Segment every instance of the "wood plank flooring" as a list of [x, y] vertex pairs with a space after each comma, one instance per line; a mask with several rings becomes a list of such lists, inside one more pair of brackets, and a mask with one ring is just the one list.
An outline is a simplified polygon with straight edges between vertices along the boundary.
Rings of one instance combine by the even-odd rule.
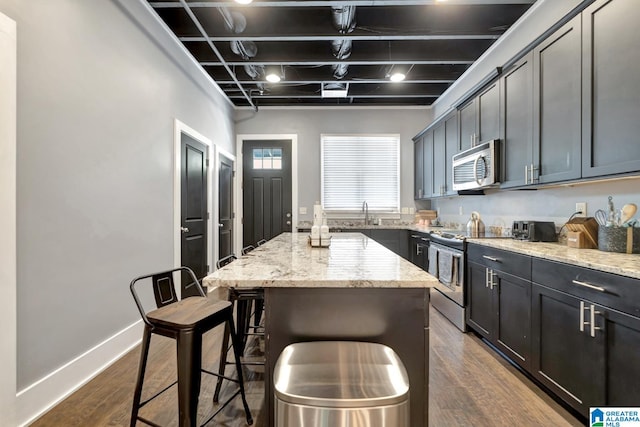
[[[483, 426], [582, 426], [583, 422], [575, 418], [503, 359], [472, 334], [462, 334], [436, 310], [431, 308], [429, 406], [429, 423], [430, 427]], [[124, 356], [95, 378], [32, 424], [33, 427], [60, 426], [128, 426], [139, 356], [138, 347]], [[149, 361], [142, 399], [172, 382], [175, 377], [175, 353], [174, 340], [153, 336]], [[263, 368], [250, 366], [245, 368], [247, 396], [256, 427], [266, 427], [263, 394]], [[177, 395], [175, 386], [141, 410], [141, 414], [160, 425], [177, 426]], [[246, 426], [240, 398], [236, 398], [209, 425], [227, 427]], [[215, 380], [206, 374], [203, 378], [199, 408], [199, 421], [204, 422], [215, 410], [212, 399]], [[206, 367], [217, 367], [221, 331], [215, 330], [205, 336], [203, 362]], [[249, 352], [260, 353], [260, 343], [252, 341]], [[233, 392], [233, 383], [223, 388], [223, 395]], [[229, 365], [228, 374], [234, 369]]]

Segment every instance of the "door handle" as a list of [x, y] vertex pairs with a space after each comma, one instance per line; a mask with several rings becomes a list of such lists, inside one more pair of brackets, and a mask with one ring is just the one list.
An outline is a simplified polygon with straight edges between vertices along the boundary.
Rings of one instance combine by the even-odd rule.
[[218, 225], [219, 229], [220, 228], [224, 227], [224, 224], [220, 223]]
[[286, 225], [291, 225], [291, 221], [286, 221]]
[[291, 213], [286, 213], [286, 217], [289, 218], [291, 217]]
[[595, 308], [594, 304], [590, 304], [590, 333], [591, 337], [596, 337], [596, 330], [600, 330], [603, 328], [595, 326], [595, 315], [597, 314], [601, 314], [601, 312], [600, 311], [596, 311]]
[[181, 227], [181, 232], [183, 233], [187, 233], [189, 232], [189, 228], [187, 227]]

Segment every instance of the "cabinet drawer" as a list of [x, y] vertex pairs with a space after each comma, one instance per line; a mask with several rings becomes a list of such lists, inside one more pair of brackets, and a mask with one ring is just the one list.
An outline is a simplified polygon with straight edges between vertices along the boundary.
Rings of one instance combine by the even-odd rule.
[[567, 264], [537, 258], [533, 258], [532, 265], [532, 278], [533, 282], [609, 307], [636, 316], [640, 316], [640, 280]]
[[529, 256], [503, 250], [470, 243], [467, 248], [467, 259], [471, 262], [475, 262], [497, 271], [501, 271], [527, 280], [531, 279], [531, 257]]

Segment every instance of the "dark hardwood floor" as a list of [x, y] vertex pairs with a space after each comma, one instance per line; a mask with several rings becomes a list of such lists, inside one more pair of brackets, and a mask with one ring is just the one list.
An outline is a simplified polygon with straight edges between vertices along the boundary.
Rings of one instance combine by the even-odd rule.
[[[582, 422], [571, 415], [512, 366], [485, 345], [473, 334], [462, 334], [433, 308], [430, 317], [431, 324], [430, 339], [429, 425], [433, 427], [476, 426], [582, 426]], [[124, 356], [99, 375], [33, 423], [33, 427], [58, 426], [128, 426], [139, 356], [138, 347]], [[176, 376], [174, 340], [153, 336], [143, 398], [171, 383]], [[263, 405], [263, 367], [245, 368], [247, 396], [256, 427], [266, 427]], [[162, 425], [177, 426], [177, 403], [176, 386], [143, 408], [141, 414]], [[208, 425], [228, 427], [246, 426], [241, 401], [237, 398]], [[202, 423], [216, 410], [211, 401], [215, 380], [206, 374], [203, 378], [199, 408], [199, 419]], [[206, 367], [217, 367], [221, 331], [215, 330], [205, 336], [203, 361]], [[250, 344], [250, 352], [260, 353], [260, 343], [255, 340]], [[233, 392], [233, 383], [223, 389], [223, 394]]]

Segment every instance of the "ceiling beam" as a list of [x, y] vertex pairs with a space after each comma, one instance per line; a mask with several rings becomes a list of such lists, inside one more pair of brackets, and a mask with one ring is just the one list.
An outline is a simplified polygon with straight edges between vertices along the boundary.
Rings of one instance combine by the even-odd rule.
[[[329, 82], [356, 84], [398, 84], [398, 82], [393, 82], [387, 79], [346, 79], [337, 81], [324, 79], [308, 80], [282, 80], [276, 84], [283, 85], [287, 84], [296, 85], [317, 84]], [[406, 79], [400, 84], [448, 84], [456, 81], [453, 79], [432, 80], [411, 79]], [[239, 80], [240, 83], [244, 85], [252, 85], [259, 83], [272, 84], [264, 80]], [[231, 80], [223, 80], [217, 79], [215, 83], [222, 84], [234, 84], [235, 82]]]
[[493, 34], [473, 34], [431, 35], [427, 34], [417, 35], [383, 35], [377, 34], [361, 35], [339, 34], [328, 34], [326, 35], [243, 35], [231, 35], [206, 37], [188, 36], [178, 37], [181, 42], [204, 42], [209, 41], [214, 42], [243, 41], [265, 42], [280, 41], [291, 41], [295, 42], [306, 41], [329, 41], [338, 40], [369, 41], [393, 41], [397, 40], [402, 41], [419, 41], [442, 40], [497, 40], [501, 35]]
[[[533, 4], [536, 0], [449, 0], [445, 3], [440, 3], [435, 0], [349, 0], [347, 4], [355, 6], [412, 6], [435, 5], [446, 7], [446, 5], [501, 5], [524, 4]], [[250, 8], [273, 7], [328, 7], [335, 6], [340, 7], [345, 5], [345, 0], [302, 0], [274, 1], [266, 0], [251, 3], [247, 5], [242, 5], [233, 1], [205, 2], [189, 2], [189, 6], [193, 8], [205, 8], [220, 7], [235, 8], [246, 7]], [[169, 2], [159, 2], [149, 1], [150, 5], [155, 8], [177, 8], [182, 6], [179, 1]]]
[[[425, 95], [417, 94], [381, 94], [379, 95], [372, 94], [368, 95], [348, 95], [344, 98], [359, 98], [363, 99], [386, 98], [436, 98], [440, 95], [433, 95], [429, 94]], [[262, 98], [273, 99], [327, 99], [322, 97], [320, 93], [316, 95], [299, 95], [291, 94], [261, 95], [252, 92], [252, 99]], [[229, 94], [228, 97], [232, 99], [241, 99], [245, 96]], [[329, 98], [333, 100], [338, 98]]]
[[[247, 61], [225, 61], [225, 64], [231, 66], [242, 66], [250, 64], [255, 65], [263, 65], [266, 67], [272, 66], [276, 67], [283, 66], [317, 66], [343, 64], [352, 65], [442, 65], [469, 65], [473, 63], [473, 60], [404, 60], [373, 60], [359, 61], [355, 60], [347, 61], [334, 60], [320, 61], [315, 60], [303, 61], [265, 61], [249, 60]], [[198, 63], [203, 66], [222, 66], [223, 64], [219, 62], [204, 61]]]

